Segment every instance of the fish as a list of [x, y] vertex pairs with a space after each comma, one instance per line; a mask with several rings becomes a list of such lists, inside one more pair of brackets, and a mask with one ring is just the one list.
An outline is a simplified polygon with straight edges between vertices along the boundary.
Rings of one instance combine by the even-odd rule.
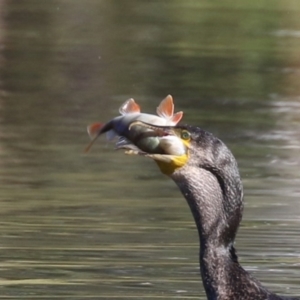
[[108, 140], [111, 140], [118, 136], [118, 140], [116, 144], [116, 149], [127, 149], [132, 148], [133, 152], [137, 148], [141, 151], [146, 151], [149, 153], [164, 153], [165, 145], [162, 145], [161, 139], [157, 137], [153, 130], [147, 127], [138, 125], [138, 123], [133, 128], [129, 125], [135, 122], [139, 122], [151, 124], [159, 126], [174, 126], [179, 123], [183, 116], [183, 112], [181, 111], [174, 113], [174, 104], [172, 95], [169, 95], [162, 100], [156, 110], [157, 115], [142, 113], [139, 105], [131, 98], [124, 102], [119, 109], [120, 116], [115, 117], [105, 124], [99, 123], [94, 123], [88, 126], [87, 130], [90, 137], [91, 141], [85, 149], [87, 153], [93, 144], [99, 136], [105, 133]]
[[[140, 142], [138, 137], [135, 141], [129, 140], [125, 143], [117, 143], [118, 149], [124, 149], [126, 154], [147, 156], [148, 157], [160, 157], [166, 155], [170, 157], [177, 156], [182, 156], [186, 155], [188, 147], [187, 144], [182, 141], [182, 138], [179, 138], [176, 129], [177, 127], [174, 125], [155, 125], [143, 122], [138, 120], [133, 122], [129, 125], [129, 130], [133, 130], [141, 132], [147, 128], [151, 131], [151, 138], [148, 139], [152, 141], [156, 138], [157, 144], [157, 148], [149, 147], [149, 144], [143, 143], [143, 149], [140, 148]], [[150, 144], [151, 147], [154, 144]]]

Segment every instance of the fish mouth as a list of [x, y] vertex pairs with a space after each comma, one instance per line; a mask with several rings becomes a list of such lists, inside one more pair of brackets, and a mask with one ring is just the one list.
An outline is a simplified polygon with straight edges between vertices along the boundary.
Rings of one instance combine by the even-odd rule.
[[[164, 174], [170, 175], [179, 168], [185, 165], [188, 159], [188, 154], [189, 144], [181, 138], [180, 133], [181, 131], [179, 126], [160, 126], [147, 123], [140, 121], [133, 121], [128, 128], [131, 132], [131, 130], [141, 131], [145, 132], [145, 128], [148, 134], [146, 138], [141, 134], [141, 138], [145, 138], [144, 141], [151, 142], [151, 139], [158, 139], [159, 147], [160, 151], [155, 152], [153, 149], [147, 149], [147, 144], [143, 146], [143, 151], [138, 147], [139, 141], [136, 140], [132, 141], [122, 136], [116, 144], [116, 149], [121, 149], [125, 150], [125, 154], [132, 155], [138, 155], [153, 159]], [[148, 133], [150, 129], [151, 134]]]

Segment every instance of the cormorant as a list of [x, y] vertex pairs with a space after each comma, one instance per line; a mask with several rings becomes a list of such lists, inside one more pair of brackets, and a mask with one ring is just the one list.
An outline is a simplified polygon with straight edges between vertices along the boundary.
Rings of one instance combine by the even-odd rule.
[[[199, 255], [201, 275], [208, 300], [298, 300], [294, 298], [289, 298], [277, 295], [271, 292], [240, 266], [234, 246], [234, 242], [239, 225], [242, 218], [243, 206], [243, 189], [237, 163], [232, 153], [223, 142], [212, 134], [200, 128], [188, 125], [170, 126], [156, 126], [140, 122], [135, 122], [151, 129], [159, 135], [163, 140], [166, 136], [179, 138], [171, 139], [171, 143], [182, 143], [186, 149], [184, 154], [178, 155], [148, 153], [140, 151], [132, 145], [119, 147], [127, 149], [129, 153], [142, 155], [154, 159], [163, 173], [171, 177], [177, 185], [186, 199], [194, 218], [198, 231], [200, 243], [200, 251]], [[134, 122], [129, 128], [134, 127]]]

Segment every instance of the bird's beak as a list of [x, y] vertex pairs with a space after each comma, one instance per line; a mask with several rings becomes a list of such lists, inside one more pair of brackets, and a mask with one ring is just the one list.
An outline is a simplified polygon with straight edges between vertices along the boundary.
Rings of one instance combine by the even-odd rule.
[[133, 141], [129, 141], [120, 143], [116, 145], [118, 149], [126, 149], [125, 154], [136, 155], [141, 155], [152, 159], [156, 162], [160, 169], [162, 173], [167, 175], [171, 175], [175, 170], [185, 165], [188, 159], [188, 155], [189, 143], [181, 138], [181, 129], [176, 126], [158, 126], [146, 123], [140, 121], [136, 121], [131, 123], [128, 130], [141, 130], [141, 126], [142, 127], [149, 129], [155, 133], [150, 135], [148, 139], [154, 138], [158, 138], [162, 150], [164, 150], [163, 153], [149, 153], [141, 150], [135, 145]]

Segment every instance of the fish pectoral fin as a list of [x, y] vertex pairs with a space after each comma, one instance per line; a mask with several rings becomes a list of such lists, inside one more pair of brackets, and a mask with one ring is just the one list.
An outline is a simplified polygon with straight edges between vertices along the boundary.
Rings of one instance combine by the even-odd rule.
[[84, 151], [84, 153], [87, 153], [90, 149], [96, 140], [103, 125], [102, 123], [94, 123], [90, 125], [87, 128], [88, 135], [90, 136], [91, 140], [89, 144], [86, 147]]
[[119, 111], [121, 115], [125, 115], [131, 113], [140, 113], [140, 107], [135, 101], [133, 98], [131, 98], [127, 100], [120, 106]]
[[170, 119], [173, 115], [174, 112], [174, 108], [173, 99], [171, 95], [168, 95], [167, 97], [163, 99], [157, 108], [156, 113], [157, 111], [157, 115], [161, 117], [166, 119]]
[[103, 124], [98, 122], [96, 122], [94, 123], [89, 125], [87, 128], [88, 135], [89, 135], [91, 139], [93, 139], [98, 135], [100, 131], [103, 126]]

